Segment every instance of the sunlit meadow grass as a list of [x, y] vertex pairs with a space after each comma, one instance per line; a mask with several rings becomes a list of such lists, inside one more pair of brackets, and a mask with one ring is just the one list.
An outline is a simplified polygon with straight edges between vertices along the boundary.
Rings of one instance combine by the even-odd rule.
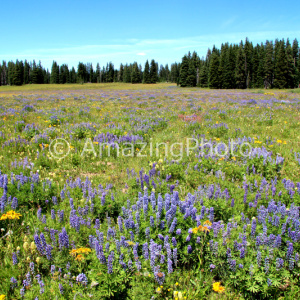
[[[0, 86], [0, 187], [2, 195], [0, 202], [0, 294], [9, 299], [262, 299], [296, 298], [299, 291], [299, 277], [300, 223], [299, 219], [300, 191], [299, 175], [300, 169], [300, 90], [214, 90], [193, 88], [183, 89], [169, 82], [152, 85], [111, 83], [107, 84], [30, 85], [19, 87]], [[194, 148], [187, 152], [186, 138], [201, 139], [213, 146], [235, 142], [234, 153], [229, 153], [222, 157], [205, 149]], [[126, 141], [135, 144], [132, 156], [118, 155], [115, 148], [108, 156], [104, 145], [103, 156], [99, 156], [100, 142], [118, 143], [122, 152], [126, 147]], [[51, 144], [58, 138], [66, 140], [70, 146], [68, 155], [61, 159], [51, 156]], [[251, 145], [251, 153], [240, 151], [239, 147], [244, 141]], [[158, 152], [150, 150], [150, 145], [165, 143]], [[22, 215], [18, 218], [6, 218], [11, 210]], [[142, 156], [139, 141], [147, 143]], [[97, 155], [85, 148], [87, 144], [93, 146]], [[180, 153], [180, 143], [184, 144], [181, 157], [172, 155]], [[169, 151], [176, 142], [173, 154]]]

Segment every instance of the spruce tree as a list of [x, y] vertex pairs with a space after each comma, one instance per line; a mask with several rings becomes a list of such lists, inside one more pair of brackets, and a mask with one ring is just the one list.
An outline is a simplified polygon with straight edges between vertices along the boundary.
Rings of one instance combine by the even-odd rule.
[[18, 59], [15, 64], [14, 72], [13, 77], [13, 84], [19, 86], [23, 84], [23, 79], [24, 71], [23, 62], [19, 62]]
[[147, 84], [151, 83], [150, 72], [150, 68], [148, 60], [147, 60], [145, 64], [145, 66], [143, 74], [143, 83]]
[[51, 72], [50, 83], [54, 84], [58, 84], [59, 82], [59, 67], [56, 61], [53, 61], [52, 68], [51, 67]]
[[237, 53], [236, 62], [235, 76], [236, 80], [236, 86], [238, 89], [242, 89], [246, 88], [246, 75], [245, 64], [246, 60], [245, 53], [243, 45], [243, 43], [241, 42]]
[[124, 67], [122, 63], [121, 63], [119, 71], [118, 81], [121, 82], [123, 82], [124, 71]]
[[287, 87], [289, 88], [293, 88], [297, 86], [296, 83], [297, 77], [296, 72], [296, 68], [294, 62], [293, 54], [293, 50], [291, 45], [289, 41], [289, 39], [287, 39], [286, 47], [287, 65]]
[[30, 82], [30, 66], [28, 62], [26, 61], [28, 60], [25, 60], [24, 65], [24, 77], [23, 75], [24, 80], [24, 84], [29, 84]]
[[137, 62], [134, 62], [132, 66], [131, 79], [131, 83], [136, 84], [136, 83], [140, 83], [140, 72]]
[[202, 87], [208, 87], [208, 64], [207, 60], [203, 62], [200, 68], [199, 81], [199, 86]]
[[274, 74], [273, 75], [274, 70], [274, 66], [273, 62], [274, 58], [274, 50], [272, 41], [267, 41], [266, 44], [265, 50], [264, 69], [264, 88], [270, 88], [273, 86], [273, 82]]
[[188, 55], [184, 55], [184, 58], [183, 56], [181, 66], [180, 68], [179, 83], [181, 87], [186, 87], [188, 86], [187, 79], [189, 72], [188, 74], [189, 68], [189, 60], [187, 56]]
[[157, 72], [158, 72], [157, 64], [156, 64], [154, 59], [151, 60], [150, 71], [150, 79], [151, 83], [156, 83], [158, 80]]
[[288, 87], [288, 65], [287, 54], [284, 40], [283, 40], [279, 42], [279, 49], [276, 55], [275, 67], [274, 76], [274, 87], [277, 88], [283, 89]]
[[188, 72], [186, 82], [187, 86], [191, 87], [195, 87], [197, 82], [196, 71], [196, 69], [194, 63], [192, 59], [190, 59], [189, 64]]
[[214, 88], [216, 89], [220, 87], [220, 78], [219, 69], [220, 63], [219, 56], [215, 50], [213, 49], [212, 53], [209, 58], [209, 67], [208, 80], [208, 84], [209, 88]]
[[253, 61], [253, 44], [249, 42], [248, 38], [246, 38], [245, 45], [244, 44], [245, 60], [245, 66], [246, 84], [246, 88], [250, 88], [251, 86], [252, 77], [253, 65], [252, 67]]

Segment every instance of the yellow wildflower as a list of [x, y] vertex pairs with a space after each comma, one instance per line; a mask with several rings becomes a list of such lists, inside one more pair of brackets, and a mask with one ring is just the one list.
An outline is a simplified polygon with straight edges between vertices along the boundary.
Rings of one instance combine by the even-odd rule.
[[199, 230], [197, 226], [196, 228], [193, 228], [192, 231], [195, 235], [198, 231]]
[[5, 300], [6, 296], [4, 295], [0, 295], [0, 300]]
[[2, 215], [0, 219], [0, 220], [13, 219], [11, 220], [17, 219], [21, 218], [19, 217], [23, 215], [20, 214], [15, 212], [15, 211], [12, 210], [8, 212], [7, 213]]
[[220, 282], [216, 282], [214, 283], [213, 284], [213, 290], [218, 293], [222, 293], [226, 290], [225, 289], [223, 286], [222, 287]]
[[213, 224], [208, 220], [207, 220], [202, 224], [205, 225], [211, 226]]

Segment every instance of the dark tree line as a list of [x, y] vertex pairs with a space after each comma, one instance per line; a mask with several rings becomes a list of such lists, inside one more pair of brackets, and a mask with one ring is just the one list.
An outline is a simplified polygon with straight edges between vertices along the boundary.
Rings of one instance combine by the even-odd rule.
[[299, 86], [300, 78], [300, 71], [299, 48], [298, 41], [295, 39], [291, 45], [290, 41], [280, 40], [268, 41], [264, 44], [262, 43], [255, 46], [247, 39], [244, 44], [242, 41], [239, 45], [226, 43], [221, 45], [221, 49], [217, 49], [214, 45], [213, 50], [209, 49], [205, 58], [200, 59], [195, 51], [192, 55], [190, 52], [182, 58], [178, 82], [182, 87], [193, 86], [227, 89], [264, 88], [294, 88]]
[[291, 45], [289, 40], [280, 40], [270, 41], [253, 46], [252, 42], [247, 39], [239, 44], [232, 44], [226, 43], [221, 45], [221, 50], [214, 47], [209, 49], [205, 58], [200, 58], [196, 52], [189, 53], [183, 57], [181, 63], [172, 63], [169, 69], [168, 64], [159, 66], [156, 60], [146, 61], [144, 68], [136, 62], [130, 64], [120, 65], [119, 70], [110, 62], [101, 68], [98, 62], [95, 69], [91, 63], [86, 64], [79, 62], [76, 71], [74, 67], [70, 68], [65, 64], [59, 65], [54, 60], [50, 71], [42, 67], [41, 63], [24, 61], [8, 62], [3, 61], [0, 65], [0, 85], [44, 84], [51, 83], [55, 84], [76, 83], [99, 83], [114, 82], [137, 83], [175, 82], [182, 87], [194, 86], [214, 88], [232, 89], [257, 88], [294, 88], [299, 86], [300, 76], [300, 69], [299, 46], [296, 38]]
[[121, 64], [119, 69], [115, 69], [114, 65], [111, 62], [101, 68], [99, 62], [94, 70], [92, 63], [85, 64], [80, 61], [76, 71], [73, 66], [70, 70], [67, 64], [62, 64], [60, 67], [54, 60], [51, 69], [51, 74], [49, 71], [42, 67], [41, 62], [37, 65], [35, 61], [28, 63], [25, 59], [25, 62], [17, 60], [16, 62], [9, 61], [7, 64], [4, 60], [0, 66], [0, 85], [8, 85], [37, 84], [50, 83], [54, 84], [77, 83], [85, 83], [89, 82], [94, 83], [118, 82], [135, 83], [155, 83], [161, 81], [170, 81], [170, 73], [168, 65], [158, 67], [158, 63], [153, 60], [150, 63], [147, 61], [143, 72], [142, 66], [137, 64], [137, 62], [130, 64]]

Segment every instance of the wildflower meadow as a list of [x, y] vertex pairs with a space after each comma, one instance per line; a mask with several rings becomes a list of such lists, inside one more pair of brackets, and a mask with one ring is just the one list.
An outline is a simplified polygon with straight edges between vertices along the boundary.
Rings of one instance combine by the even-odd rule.
[[62, 85], [13, 87], [5, 86], [0, 89], [0, 299], [150, 299], [298, 299], [300, 290], [300, 217], [300, 90], [214, 90], [195, 88], [181, 88], [168, 82], [155, 85], [107, 84]]

